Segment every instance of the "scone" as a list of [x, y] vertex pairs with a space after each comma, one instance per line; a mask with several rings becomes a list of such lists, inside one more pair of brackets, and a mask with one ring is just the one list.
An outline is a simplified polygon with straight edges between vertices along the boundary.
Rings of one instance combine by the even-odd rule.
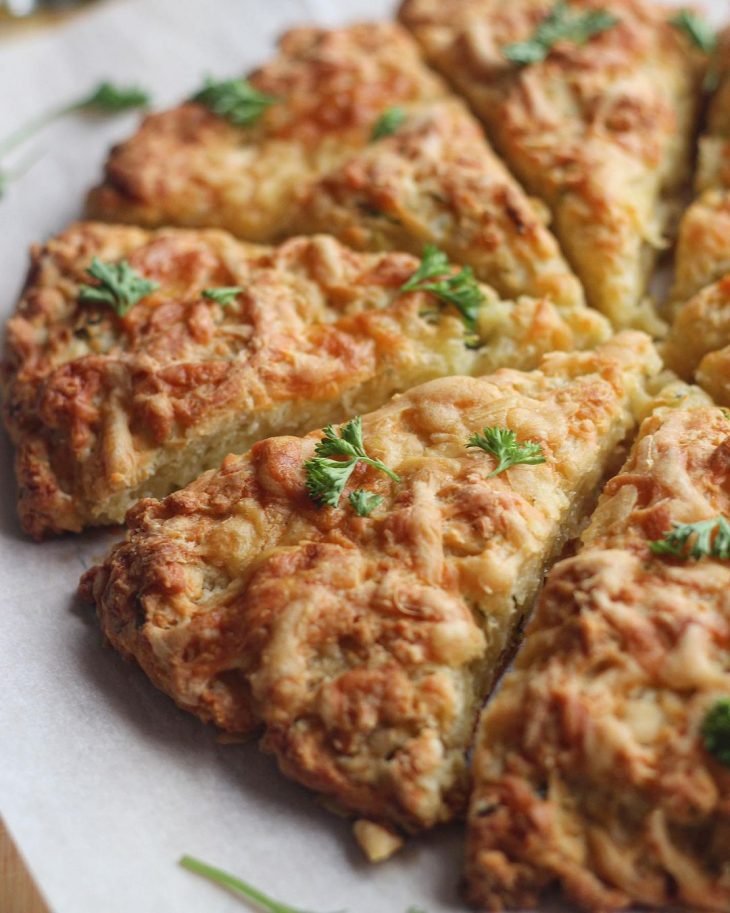
[[[670, 20], [677, 9], [641, 0], [574, 0], [568, 5], [542, 0], [405, 0], [399, 19], [416, 35], [428, 59], [462, 92], [487, 126], [488, 134], [512, 171], [529, 191], [541, 197], [552, 211], [555, 231], [566, 256], [583, 283], [590, 303], [608, 315], [617, 326], [638, 325], [654, 327], [657, 319], [645, 299], [647, 282], [658, 253], [665, 245], [670, 215], [688, 171], [705, 58]], [[555, 19], [597, 15], [604, 24], [593, 33], [588, 28], [580, 40], [544, 38], [544, 59], [525, 60], [525, 50], [535, 51], [535, 37], [555, 30]]]
[[545, 224], [545, 214], [527, 196], [490, 149], [480, 127], [463, 103], [449, 94], [439, 77], [424, 65], [412, 37], [395, 23], [367, 23], [334, 30], [299, 28], [284, 35], [277, 56], [251, 76], [251, 84], [270, 101], [253, 123], [236, 125], [199, 102], [188, 102], [173, 110], [148, 116], [135, 136], [111, 151], [102, 185], [91, 192], [88, 206], [90, 217], [154, 227], [168, 225], [224, 228], [246, 241], [271, 242], [293, 234], [334, 233], [351, 245], [372, 250], [401, 249], [420, 254], [425, 242], [437, 243], [457, 261], [473, 265], [478, 277], [506, 296], [547, 294], [569, 307], [583, 302], [583, 291]]
[[719, 38], [711, 72], [718, 81], [718, 87], [710, 106], [707, 130], [700, 140], [695, 186], [698, 195], [681, 220], [677, 246], [675, 279], [671, 300], [680, 305], [700, 290], [730, 272], [730, 30], [726, 30]]
[[535, 908], [557, 887], [569, 901], [589, 911], [650, 907], [730, 910], [730, 497], [730, 419], [695, 389], [647, 417], [626, 466], [607, 485], [577, 555], [554, 566], [515, 665], [481, 719], [474, 756], [474, 788], [470, 803], [466, 882], [468, 897], [477, 908], [490, 910]]
[[[276, 248], [245, 244], [218, 230], [159, 230], [81, 222], [34, 252], [28, 284], [8, 327], [3, 375], [5, 421], [17, 448], [20, 516], [25, 529], [35, 536], [123, 520], [125, 511], [141, 496], [164, 496], [220, 462], [228, 452], [247, 450], [254, 441], [272, 434], [297, 432], [379, 406], [395, 392], [434, 377], [457, 373], [483, 373], [502, 365], [533, 368], [545, 351], [591, 346], [607, 334], [602, 319], [585, 307], [562, 313], [544, 298], [505, 301], [467, 276], [462, 285], [448, 263], [440, 272], [468, 296], [466, 315], [434, 293], [402, 289], [419, 267], [421, 261], [405, 253], [358, 254], [329, 237], [295, 238]], [[115, 284], [145, 291], [132, 306], [121, 305], [114, 296]]]
[[[361, 420], [361, 444], [371, 463], [330, 457], [327, 471], [348, 470], [341, 495], [323, 507], [319, 476], [324, 439], [345, 458], [355, 433], [352, 424], [301, 437], [277, 437], [257, 442], [247, 455], [227, 457], [221, 467], [161, 501], [143, 500], [128, 515], [129, 535], [82, 582], [82, 594], [96, 604], [104, 633], [116, 650], [139, 663], [152, 680], [183, 708], [235, 734], [263, 730], [262, 748], [274, 754], [282, 771], [353, 814], [413, 833], [461, 813], [467, 792], [467, 751], [477, 710], [503, 664], [521, 620], [529, 610], [546, 567], [578, 529], [610, 461], [633, 426], [647, 377], [658, 370], [658, 359], [647, 336], [627, 332], [594, 352], [549, 354], [533, 373], [502, 369], [490, 376], [442, 378], [414, 388]], [[490, 429], [531, 455], [506, 468], [497, 451], [474, 445], [473, 435], [487, 437]]]

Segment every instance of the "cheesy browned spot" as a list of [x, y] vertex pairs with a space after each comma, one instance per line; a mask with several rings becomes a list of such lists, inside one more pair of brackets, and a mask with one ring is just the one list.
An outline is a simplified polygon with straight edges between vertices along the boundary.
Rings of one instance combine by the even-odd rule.
[[553, 0], [404, 0], [399, 19], [413, 31], [428, 58], [462, 92], [485, 123], [498, 150], [527, 189], [541, 197], [553, 212], [555, 230], [567, 257], [583, 283], [590, 303], [608, 315], [616, 325], [656, 325], [653, 310], [644, 303], [647, 282], [659, 250], [665, 245], [670, 212], [687, 177], [704, 56], [668, 21], [675, 9], [642, 0], [573, 0], [571, 9], [602, 8], [617, 16], [617, 23], [581, 46], [560, 41], [544, 61], [521, 67], [507, 60], [503, 52], [506, 45], [528, 39], [554, 6]]
[[697, 391], [657, 410], [644, 423], [626, 466], [606, 487], [578, 554], [553, 567], [515, 666], [481, 719], [474, 758], [474, 787], [470, 806], [466, 879], [468, 898], [481, 909], [533, 909], [556, 885], [569, 900], [587, 910], [657, 907], [728, 911], [730, 904], [730, 772], [705, 750], [700, 730], [707, 711], [719, 697], [730, 695], [730, 562], [711, 559], [684, 561], [653, 555], [648, 542], [662, 538], [674, 522], [689, 523], [730, 513], [730, 420]]
[[[250, 77], [256, 88], [279, 99], [253, 127], [235, 127], [195, 102], [146, 118], [137, 134], [113, 150], [106, 165], [104, 183], [90, 194], [88, 209], [91, 217], [150, 226], [171, 225], [224, 228], [245, 240], [273, 242], [291, 234], [330, 232], [358, 248], [407, 250], [420, 255], [426, 242], [440, 243], [456, 261], [472, 264], [478, 277], [505, 295], [547, 296], [572, 307], [583, 303], [583, 292], [545, 223], [545, 218], [492, 152], [477, 122], [423, 63], [414, 40], [395, 23], [369, 23], [333, 30], [306, 28], [293, 30], [283, 37], [278, 55]], [[372, 130], [383, 112], [398, 107], [406, 122], [390, 139], [372, 141]]]
[[[534, 373], [503, 369], [489, 376], [442, 378], [414, 388], [362, 419], [365, 449], [400, 475], [400, 484], [361, 463], [346, 489], [366, 488], [384, 499], [368, 519], [356, 516], [345, 496], [337, 508], [316, 507], [306, 491], [304, 467], [322, 433], [260, 440], [246, 456], [228, 456], [221, 467], [161, 501], [143, 500], [128, 514], [128, 538], [84, 578], [81, 592], [96, 604], [105, 635], [124, 656], [135, 658], [152, 680], [182, 707], [235, 733], [263, 728], [263, 745], [284, 772], [361, 817], [416, 832], [460, 813], [467, 793], [466, 755], [476, 713], [541, 582], [545, 567], [577, 529], [608, 463], [631, 428], [647, 376], [656, 373], [659, 362], [647, 336], [626, 333], [591, 353], [549, 354]], [[489, 425], [509, 426], [519, 439], [539, 442], [547, 462], [540, 465], [518, 465], [490, 479], [494, 459], [464, 446], [470, 435]]]
[[[427, 293], [402, 294], [400, 289], [420, 263], [408, 253], [360, 254], [327, 237], [295, 238], [276, 248], [245, 244], [220, 231], [170, 230], [149, 232], [136, 228], [82, 222], [34, 251], [29, 280], [16, 312], [8, 324], [3, 376], [5, 421], [16, 445], [21, 522], [33, 536], [122, 520], [126, 510], [141, 496], [164, 496], [220, 462], [227, 452], [247, 450], [254, 441], [272, 434], [300, 431], [380, 406], [393, 393], [440, 375], [487, 372], [503, 365], [533, 368], [544, 351], [591, 346], [607, 335], [602, 319], [585, 308], [562, 312], [544, 298], [505, 302], [486, 286], [478, 324], [479, 348], [466, 347], [464, 324], [454, 308], [441, 306]], [[125, 257], [136, 271], [160, 285], [120, 319], [108, 305], [79, 302], [79, 286], [89, 281], [86, 271], [94, 256], [113, 263]], [[226, 307], [202, 296], [206, 287], [241, 286], [242, 293]]]

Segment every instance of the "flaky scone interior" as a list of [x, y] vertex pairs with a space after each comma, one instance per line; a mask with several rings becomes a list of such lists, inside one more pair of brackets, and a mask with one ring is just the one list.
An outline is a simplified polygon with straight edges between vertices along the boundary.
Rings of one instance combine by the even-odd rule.
[[[262, 747], [275, 755], [281, 770], [353, 814], [413, 832], [452, 818], [463, 810], [468, 783], [467, 754], [477, 711], [505, 660], [522, 619], [529, 610], [547, 567], [579, 528], [609, 463], [633, 426], [647, 380], [660, 367], [653, 346], [644, 334], [626, 333], [594, 352], [547, 355], [535, 372], [502, 369], [489, 376], [441, 378], [410, 390], [362, 419], [362, 446], [379, 467], [359, 461], [334, 507], [313, 500], [311, 467], [324, 433], [267, 439], [162, 501], [144, 500], [128, 514], [128, 537], [83, 578], [82, 594], [96, 605], [105, 635], [121, 654], [137, 661], [155, 684], [185, 709], [235, 734], [263, 731]], [[505, 468], [487, 448], [465, 445], [491, 427], [541, 457]]]

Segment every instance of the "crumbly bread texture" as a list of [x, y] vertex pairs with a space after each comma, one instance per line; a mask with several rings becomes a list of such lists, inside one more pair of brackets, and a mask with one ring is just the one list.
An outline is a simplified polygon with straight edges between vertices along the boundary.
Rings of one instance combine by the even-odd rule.
[[[156, 684], [184, 708], [234, 734], [263, 729], [262, 747], [275, 755], [282, 771], [352, 813], [411, 831], [428, 828], [462, 811], [468, 785], [466, 754], [478, 710], [541, 583], [545, 567], [576, 532], [609, 461], [634, 424], [633, 409], [641, 402], [647, 376], [656, 373], [659, 361], [647, 336], [630, 332], [592, 352], [548, 355], [534, 373], [502, 369], [490, 376], [441, 378], [413, 389], [362, 419], [365, 449], [400, 475], [400, 484], [361, 463], [346, 489], [370, 489], [384, 500], [368, 518], [357, 516], [344, 496], [337, 508], [316, 506], [306, 491], [304, 462], [312, 457], [321, 433], [259, 441], [246, 456], [228, 456], [221, 467], [161, 501], [143, 500], [128, 513], [128, 538], [82, 580], [82, 596], [96, 604], [105, 636], [125, 657], [134, 658]], [[546, 463], [515, 466], [490, 479], [496, 461], [488, 453], [464, 447], [470, 435], [492, 425], [510, 427], [520, 441], [539, 441]]]
[[682, 186], [688, 178], [704, 58], [669, 20], [677, 9], [640, 0], [573, 0], [571, 9], [603, 9], [615, 15], [617, 23], [582, 45], [559, 41], [544, 61], [521, 67], [504, 57], [505, 46], [528, 39], [554, 7], [552, 0], [405, 0], [399, 19], [415, 33], [428, 59], [464, 94], [483, 121], [495, 146], [527, 189], [541, 197], [553, 212], [555, 231], [565, 254], [583, 283], [589, 302], [609, 316], [616, 325], [656, 326], [656, 317], [645, 299], [647, 283], [658, 253], [666, 244], [665, 235]]
[[675, 522], [688, 523], [730, 514], [730, 419], [695, 388], [646, 418], [626, 466], [606, 487], [577, 555], [557, 564], [551, 572], [516, 663], [480, 721], [474, 757], [474, 788], [470, 803], [466, 879], [468, 898], [478, 907], [491, 910], [533, 908], [557, 887], [573, 903], [592, 911], [648, 907], [730, 910], [730, 771], [705, 750], [700, 730], [709, 707], [730, 693], [730, 562], [707, 558], [685, 561], [652, 554], [648, 542], [662, 538]]
[[695, 379], [719, 404], [730, 405], [730, 272], [725, 277], [698, 292], [678, 310], [668, 335], [662, 347], [662, 354], [668, 367], [686, 380]]
[[[440, 243], [457, 261], [474, 265], [477, 276], [506, 296], [528, 294], [574, 305], [583, 302], [583, 291], [545, 224], [545, 213], [533, 204], [490, 149], [480, 127], [462, 102], [449, 95], [441, 79], [423, 64], [415, 41], [396, 23], [367, 23], [334, 30], [299, 28], [284, 35], [277, 57], [250, 76], [256, 88], [279, 99], [254, 126], [236, 127], [192, 101], [172, 110], [147, 117], [136, 135], [113, 150], [106, 166], [104, 183], [90, 194], [88, 208], [90, 217], [149, 226], [172, 225], [223, 228], [246, 240], [272, 242], [292, 234], [333, 233], [357, 248], [407, 250], [420, 254], [426, 241]], [[393, 136], [374, 141], [371, 133], [381, 113], [398, 107], [406, 119]]]
[[[218, 464], [228, 452], [246, 450], [257, 440], [274, 434], [298, 432], [378, 407], [394, 393], [431, 378], [456, 373], [483, 373], [504, 365], [532, 369], [547, 350], [592, 346], [608, 334], [604, 321], [587, 307], [559, 310], [544, 298], [505, 302], [486, 286], [478, 323], [479, 348], [468, 348], [459, 312], [423, 292], [404, 294], [399, 290], [420, 264], [411, 254], [358, 254], [328, 237], [295, 238], [276, 248], [245, 244], [220, 231], [168, 230], [150, 232], [130, 227], [81, 222], [34, 251], [29, 280], [14, 317], [8, 323], [3, 375], [5, 420], [16, 446], [20, 514], [24, 528], [34, 536], [122, 520], [127, 509], [142, 496], [163, 496]], [[94, 256], [105, 262], [126, 258], [137, 272], [160, 285], [120, 318], [109, 305], [80, 302], [79, 285], [89, 281], [86, 271]], [[239, 285], [244, 291], [226, 307], [202, 296], [203, 289]]]
[[682, 218], [678, 239], [675, 262], [675, 278], [671, 300], [681, 304], [701, 289], [730, 272], [730, 29], [720, 35], [712, 71], [717, 75], [718, 87], [710, 107], [707, 130], [700, 140], [695, 185], [698, 196]]

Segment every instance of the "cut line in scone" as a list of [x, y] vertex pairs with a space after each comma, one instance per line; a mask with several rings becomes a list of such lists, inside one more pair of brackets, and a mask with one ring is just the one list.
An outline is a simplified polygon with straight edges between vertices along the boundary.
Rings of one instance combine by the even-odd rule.
[[[489, 376], [443, 378], [415, 387], [361, 420], [363, 448], [378, 466], [357, 463], [335, 508], [314, 500], [310, 465], [323, 439], [347, 435], [347, 427], [259, 441], [247, 455], [227, 457], [221, 467], [161, 501], [144, 500], [128, 513], [128, 537], [82, 579], [81, 594], [96, 605], [104, 635], [123, 656], [137, 661], [151, 679], [181, 707], [237, 735], [263, 731], [262, 748], [275, 756], [282, 771], [362, 821], [356, 830], [369, 854], [378, 857], [388, 828], [413, 834], [463, 813], [468, 784], [467, 754], [478, 709], [504, 664], [548, 566], [579, 529], [599, 485], [634, 426], [648, 379], [660, 369], [652, 342], [641, 333], [624, 333], [592, 352], [548, 354], [533, 373], [504, 368]], [[510, 435], [533, 457], [501, 471], [491, 451], [466, 444], [489, 429]], [[363, 517], [356, 508], [357, 498], [376, 499]]]
[[[490, 139], [524, 187], [541, 198], [553, 212], [553, 228], [566, 256], [583, 284], [590, 304], [607, 314], [616, 325], [659, 329], [655, 312], [646, 299], [648, 282], [659, 252], [664, 248], [681, 191], [689, 176], [694, 134], [706, 58], [671, 21], [677, 8], [638, 0], [573, 0], [569, 5], [545, 0], [404, 0], [398, 16], [421, 43], [427, 60], [446, 76], [484, 122]], [[576, 41], [564, 20], [597, 15], [603, 24]], [[557, 31], [554, 20], [563, 16], [563, 39], [539, 36]], [[527, 49], [540, 52], [530, 62], [523, 55]]]
[[325, 231], [358, 248], [420, 251], [426, 243], [437, 243], [455, 262], [472, 265], [477, 275], [503, 295], [548, 295], [565, 306], [583, 303], [583, 291], [547, 227], [544, 206], [530, 199], [490, 149], [480, 126], [462, 101], [450, 94], [439, 77], [424, 65], [415, 41], [396, 23], [374, 22], [337, 29], [297, 28], [280, 40], [278, 55], [251, 75], [249, 83], [273, 102], [248, 124], [235, 124], [195, 100], [146, 118], [136, 134], [110, 152], [103, 183], [88, 197], [90, 217], [149, 226], [172, 225], [223, 228], [246, 240], [271, 243], [290, 235]]
[[[24, 528], [35, 537], [122, 520], [125, 512], [140, 496], [163, 496], [218, 464], [228, 452], [246, 450], [257, 440], [274, 434], [299, 432], [378, 407], [394, 393], [434, 377], [458, 373], [483, 373], [504, 365], [531, 369], [545, 351], [591, 347], [608, 335], [605, 320], [585, 307], [560, 309], [543, 298], [507, 302], [463, 272], [443, 265], [441, 281], [454, 276], [454, 293], [468, 296], [466, 315], [433, 293], [403, 290], [422, 262], [405, 253], [360, 254], [325, 236], [292, 239], [277, 248], [246, 244], [221, 231], [167, 229], [154, 232], [99, 223], [79, 223], [34, 252], [29, 279], [15, 315], [8, 322], [3, 376], [5, 421], [16, 447], [20, 515]], [[110, 282], [143, 283], [144, 294], [129, 309], [94, 297], [110, 295], [88, 271], [112, 271]]]
[[562, 898], [588, 911], [644, 908], [730, 910], [730, 418], [696, 388], [666, 389], [662, 403], [644, 423], [625, 467], [607, 484], [577, 554], [553, 567], [514, 667], [480, 721], [474, 754], [465, 878], [467, 897], [477, 908], [488, 910], [536, 908], [559, 890]]
[[704, 288], [730, 272], [730, 29], [719, 35], [709, 75], [718, 83], [711, 102], [706, 129], [699, 142], [697, 167], [695, 177], [696, 198], [684, 214], [680, 223], [675, 260], [675, 274], [671, 297], [675, 306], [679, 306]]

